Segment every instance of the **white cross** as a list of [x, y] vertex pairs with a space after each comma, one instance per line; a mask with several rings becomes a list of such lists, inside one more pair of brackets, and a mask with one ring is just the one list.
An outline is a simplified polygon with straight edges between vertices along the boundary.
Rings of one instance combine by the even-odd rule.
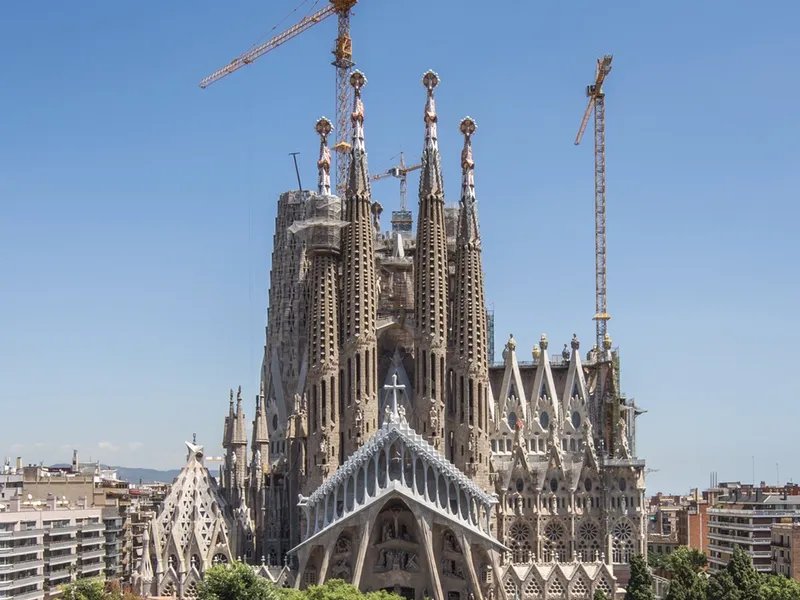
[[392, 390], [391, 417], [391, 422], [399, 423], [399, 417], [398, 409], [397, 390], [405, 390], [405, 385], [397, 383], [397, 373], [394, 373], [392, 377], [392, 383], [384, 386], [385, 390]]

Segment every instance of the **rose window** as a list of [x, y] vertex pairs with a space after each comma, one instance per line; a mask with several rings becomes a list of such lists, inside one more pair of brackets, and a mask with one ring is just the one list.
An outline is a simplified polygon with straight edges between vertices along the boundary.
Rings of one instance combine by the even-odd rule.
[[600, 528], [594, 521], [583, 521], [578, 528], [578, 549], [582, 555], [582, 559], [588, 561], [597, 560], [599, 555], [600, 547]]
[[508, 531], [507, 538], [507, 546], [512, 551], [512, 555], [513, 562], [517, 563], [528, 562], [531, 549], [531, 531], [527, 524], [521, 521], [517, 521], [511, 525]]
[[614, 526], [612, 530], [613, 545], [613, 562], [618, 563], [628, 563], [633, 553], [633, 541], [635, 536], [635, 532], [632, 524], [626, 520], [620, 520]]

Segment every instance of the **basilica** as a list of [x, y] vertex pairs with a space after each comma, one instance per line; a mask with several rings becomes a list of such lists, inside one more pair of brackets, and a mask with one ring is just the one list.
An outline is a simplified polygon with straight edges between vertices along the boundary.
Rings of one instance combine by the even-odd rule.
[[385, 589], [415, 600], [591, 598], [599, 588], [612, 597], [626, 586], [630, 556], [645, 552], [645, 463], [635, 455], [635, 424], [641, 411], [621, 394], [619, 353], [608, 336], [583, 351], [576, 335], [555, 355], [545, 334], [524, 356], [510, 335], [497, 364], [490, 355], [493, 333], [487, 319], [473, 153], [476, 122], [467, 116], [458, 124], [463, 140], [459, 205], [446, 206], [439, 150], [435, 92], [440, 80], [432, 70], [425, 74], [424, 135], [415, 231], [396, 218], [390, 231], [380, 228], [381, 205], [372, 199], [366, 149], [363, 74], [355, 70], [350, 79], [354, 96], [349, 174], [344, 199], [331, 194], [330, 122], [321, 118], [315, 125], [320, 139], [318, 190], [287, 192], [280, 196], [275, 226], [261, 390], [249, 425], [240, 398], [230, 404], [223, 431], [225, 458], [218, 489], [237, 548], [226, 555], [274, 567], [282, 585], [303, 587], [341, 578], [365, 591]]

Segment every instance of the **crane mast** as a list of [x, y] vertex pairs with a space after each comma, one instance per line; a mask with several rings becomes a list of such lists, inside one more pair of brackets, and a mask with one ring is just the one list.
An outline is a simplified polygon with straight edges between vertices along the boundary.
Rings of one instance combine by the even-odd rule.
[[402, 232], [410, 232], [412, 228], [412, 221], [411, 214], [407, 206], [407, 174], [412, 171], [420, 169], [423, 165], [406, 166], [403, 152], [400, 152], [400, 164], [382, 173], [371, 176], [371, 180], [375, 181], [390, 177], [394, 177], [400, 179], [400, 211], [392, 211], [392, 230]]
[[352, 127], [349, 114], [352, 104], [352, 89], [348, 82], [350, 69], [355, 65], [352, 59], [352, 39], [350, 33], [350, 19], [353, 7], [359, 0], [330, 0], [329, 4], [314, 13], [303, 18], [297, 23], [266, 42], [243, 54], [202, 80], [199, 85], [202, 89], [245, 66], [336, 13], [338, 22], [338, 31], [333, 50], [334, 59], [332, 63], [336, 70], [336, 95], [335, 100], [336, 122], [336, 142], [333, 147], [336, 152], [335, 187], [339, 195], [343, 196], [346, 185], [349, 163], [349, 155]]
[[594, 319], [596, 323], [596, 343], [598, 348], [602, 348], [607, 334], [607, 323], [610, 317], [607, 311], [606, 266], [606, 185], [605, 162], [605, 123], [603, 82], [611, 69], [612, 56], [607, 55], [597, 61], [595, 82], [585, 88], [589, 102], [585, 112], [574, 145], [580, 145], [590, 114], [594, 113], [595, 192], [595, 252], [596, 274], [596, 306]]
[[332, 63], [336, 70], [336, 96], [335, 100], [336, 124], [335, 129], [337, 142], [332, 147], [336, 153], [335, 164], [335, 187], [339, 196], [344, 197], [349, 167], [349, 151], [351, 146], [352, 126], [349, 112], [353, 103], [352, 93], [353, 88], [349, 83], [349, 73], [355, 63], [352, 59], [352, 39], [350, 35], [350, 17], [352, 8], [358, 0], [332, 0], [331, 4], [338, 16], [338, 32], [333, 51], [334, 59]]

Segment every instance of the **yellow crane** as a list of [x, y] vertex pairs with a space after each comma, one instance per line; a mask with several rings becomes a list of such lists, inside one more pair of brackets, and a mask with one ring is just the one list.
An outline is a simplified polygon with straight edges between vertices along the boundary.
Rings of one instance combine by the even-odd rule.
[[336, 123], [335, 127], [337, 143], [332, 147], [336, 152], [335, 184], [339, 195], [343, 196], [347, 177], [351, 132], [352, 127], [349, 112], [352, 107], [352, 89], [348, 82], [349, 73], [354, 64], [352, 57], [352, 40], [350, 34], [350, 19], [353, 7], [359, 0], [330, 0], [325, 7], [303, 18], [299, 22], [262, 44], [243, 54], [202, 80], [199, 85], [204, 89], [213, 83], [247, 65], [334, 14], [338, 17], [338, 32], [332, 52], [334, 59], [332, 64], [336, 69]]
[[412, 219], [407, 203], [407, 173], [422, 168], [421, 164], [410, 166], [405, 165], [403, 152], [400, 152], [400, 163], [386, 171], [372, 176], [371, 180], [375, 181], [390, 177], [394, 177], [400, 179], [400, 211], [392, 211], [392, 230], [396, 231], [407, 232], [412, 230]]
[[605, 171], [605, 139], [604, 94], [602, 86], [611, 69], [612, 55], [607, 55], [597, 60], [595, 82], [586, 87], [586, 94], [589, 99], [574, 145], [580, 144], [590, 115], [594, 110], [595, 187], [595, 241], [596, 275], [596, 313], [594, 317], [596, 324], [597, 347], [602, 349], [607, 330], [607, 322], [610, 318], [607, 309], [606, 286], [606, 194]]

